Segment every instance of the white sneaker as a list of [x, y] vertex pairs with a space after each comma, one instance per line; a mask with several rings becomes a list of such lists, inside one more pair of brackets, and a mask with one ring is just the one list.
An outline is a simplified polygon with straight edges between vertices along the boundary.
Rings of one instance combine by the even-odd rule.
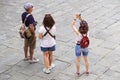
[[27, 61], [29, 60], [29, 58], [25, 58], [22, 60]]
[[51, 67], [50, 65], [49, 70], [53, 69], [54, 67], [55, 69], [55, 64], [51, 64]]
[[30, 64], [39, 62], [39, 59], [35, 59], [34, 57], [34, 59], [29, 61], [30, 63]]
[[29, 55], [28, 57], [23, 59], [25, 61], [31, 60], [30, 59]]
[[50, 72], [50, 70], [45, 68], [43, 68], [43, 72], [47, 74], [51, 73]]

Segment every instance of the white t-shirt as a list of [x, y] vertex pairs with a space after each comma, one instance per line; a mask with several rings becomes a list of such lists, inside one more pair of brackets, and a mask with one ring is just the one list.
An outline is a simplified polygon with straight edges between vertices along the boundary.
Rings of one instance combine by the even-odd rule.
[[[52, 47], [52, 46], [56, 45], [56, 42], [54, 38], [49, 35], [49, 33], [46, 33], [48, 34], [41, 39], [40, 40], [40, 46], [43, 47]], [[42, 33], [43, 36], [46, 32], [47, 32], [45, 28], [43, 27], [45, 26], [42, 26], [40, 27], [38, 32], [41, 33]], [[55, 35], [56, 31], [56, 27], [54, 25], [51, 30], [49, 32], [53, 35]]]

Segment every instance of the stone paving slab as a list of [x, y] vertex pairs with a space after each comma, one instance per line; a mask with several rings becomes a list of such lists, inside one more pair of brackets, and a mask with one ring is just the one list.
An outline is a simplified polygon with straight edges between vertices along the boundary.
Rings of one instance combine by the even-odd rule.
[[[66, 0], [13, 0], [1, 0], [0, 3], [0, 18], [1, 16], [0, 23], [0, 56], [0, 80], [119, 80], [120, 76], [120, 69], [119, 71], [120, 63], [120, 33], [119, 35], [120, 29], [120, 0]], [[39, 40], [37, 37], [37, 44], [35, 52], [35, 57], [36, 57], [40, 59], [39, 63], [33, 64], [29, 64], [28, 62], [24, 62], [23, 59], [24, 58], [23, 45], [24, 40], [22, 40], [19, 36], [18, 32], [19, 28], [21, 25], [21, 13], [24, 11], [23, 6], [26, 2], [30, 2], [34, 4], [34, 10], [33, 14], [35, 18], [38, 21], [37, 30], [36, 32], [38, 36], [38, 30], [41, 25], [42, 25], [42, 21], [44, 17], [44, 14], [49, 13], [53, 16], [56, 22], [57, 31], [56, 36], [57, 34], [57, 46], [56, 44], [57, 49], [54, 53], [54, 58], [53, 62], [56, 64], [56, 68], [52, 70], [51, 74], [45, 74], [41, 71], [44, 67], [43, 57], [43, 53], [40, 50], [39, 44]], [[81, 76], [78, 78], [75, 74], [76, 69], [75, 64], [75, 56], [74, 51], [75, 41], [74, 39], [76, 36], [73, 31], [71, 27], [71, 23], [73, 19], [74, 14], [79, 12], [79, 13], [82, 13], [83, 18], [89, 23], [90, 33], [90, 43], [89, 50], [90, 70], [90, 74], [91, 75], [87, 76], [84, 74], [85, 70], [85, 64], [82, 56], [81, 60]], [[79, 22], [78, 20], [76, 26], [79, 26]]]

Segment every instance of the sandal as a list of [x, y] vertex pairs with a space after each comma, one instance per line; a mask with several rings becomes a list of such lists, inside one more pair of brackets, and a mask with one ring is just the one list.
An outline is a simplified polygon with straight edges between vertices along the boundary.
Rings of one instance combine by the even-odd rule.
[[80, 74], [79, 71], [78, 73], [77, 71], [76, 74], [79, 78]]
[[30, 60], [30, 56], [27, 56], [29, 57], [22, 59], [25, 61], [26, 61]]
[[89, 74], [89, 72], [86, 72], [87, 77]]

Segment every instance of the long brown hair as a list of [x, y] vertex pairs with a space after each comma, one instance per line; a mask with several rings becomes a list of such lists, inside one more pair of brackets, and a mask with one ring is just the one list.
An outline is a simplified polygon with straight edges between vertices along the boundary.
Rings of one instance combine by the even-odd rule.
[[87, 34], [88, 30], [89, 30], [88, 23], [85, 21], [83, 19], [80, 23], [80, 26], [78, 30], [81, 34]]
[[43, 20], [43, 23], [44, 27], [52, 28], [55, 23], [55, 22], [52, 16], [50, 15], [52, 14], [46, 14]]

